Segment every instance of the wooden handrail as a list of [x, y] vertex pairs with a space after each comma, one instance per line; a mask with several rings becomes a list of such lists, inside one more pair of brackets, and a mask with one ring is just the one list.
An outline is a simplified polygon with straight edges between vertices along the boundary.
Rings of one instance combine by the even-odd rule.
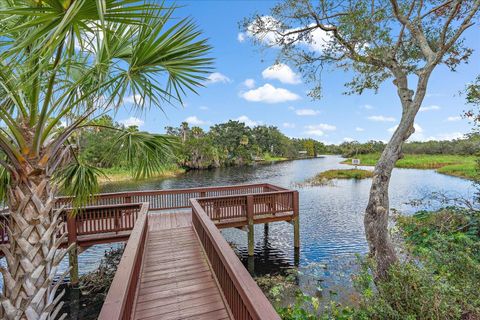
[[222, 290], [231, 312], [236, 320], [279, 320], [280, 318], [268, 300], [223, 237], [218, 229], [210, 219], [196, 199], [191, 199], [192, 213], [192, 221], [196, 232], [203, 246], [219, 284]]
[[[277, 191], [284, 190], [283, 188], [266, 183], [262, 183], [260, 184], [246, 184], [238, 185], [201, 187], [193, 188], [170, 189], [156, 190], [145, 190], [125, 191], [106, 193], [102, 193], [94, 196], [97, 198], [118, 197], [127, 196], [157, 194], [179, 194], [183, 193], [204, 192], [214, 191], [231, 190], [236, 190], [249, 188], [256, 187], [267, 187]], [[63, 200], [68, 200], [72, 198], [68, 196], [61, 196], [56, 199]]]
[[140, 272], [148, 229], [148, 203], [143, 203], [141, 210], [134, 227], [131, 233], [120, 262], [100, 313], [98, 319], [105, 320], [130, 319], [133, 311], [134, 303]]
[[234, 198], [252, 196], [256, 196], [273, 194], [284, 194], [296, 192], [295, 190], [283, 189], [281, 190], [271, 191], [267, 192], [255, 193], [249, 193], [232, 195], [214, 196], [197, 198], [195, 199], [204, 200], [208, 200], [223, 199]]

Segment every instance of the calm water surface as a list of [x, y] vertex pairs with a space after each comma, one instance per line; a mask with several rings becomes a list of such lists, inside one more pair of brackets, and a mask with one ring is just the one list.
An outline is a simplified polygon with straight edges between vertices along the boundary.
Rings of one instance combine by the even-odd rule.
[[[327, 186], [305, 187], [297, 185], [318, 173], [330, 169], [351, 167], [340, 163], [343, 158], [336, 156], [321, 158], [292, 161], [247, 167], [234, 167], [203, 171], [192, 171], [175, 178], [134, 182], [111, 183], [104, 186], [102, 192], [133, 190], [165, 189], [267, 182], [289, 188], [299, 189], [300, 208], [301, 246], [299, 256], [295, 256], [293, 248], [293, 227], [286, 222], [271, 223], [267, 234], [262, 225], [255, 225], [255, 257], [249, 260], [247, 256], [247, 233], [236, 229], [222, 231], [227, 240], [232, 243], [240, 258], [253, 274], [258, 275], [277, 273], [297, 265], [300, 271], [299, 284], [305, 291], [311, 294], [318, 293], [321, 287], [323, 292], [343, 297], [342, 290], [348, 291], [349, 274], [354, 266], [355, 255], [366, 253], [367, 247], [363, 227], [363, 211], [367, 203], [371, 180], [338, 180]], [[434, 191], [445, 191], [466, 197], [472, 197], [474, 190], [470, 181], [439, 174], [432, 170], [394, 169], [390, 187], [391, 207], [409, 215], [417, 210], [405, 203], [410, 200], [420, 198]], [[104, 254], [113, 245], [99, 245], [90, 248], [79, 257], [80, 272], [84, 273], [95, 269]], [[69, 265], [64, 261], [64, 269]]]
[[[285, 187], [298, 189], [300, 202], [301, 244], [299, 258], [295, 257], [293, 246], [293, 227], [286, 222], [271, 223], [267, 234], [262, 225], [255, 225], [255, 258], [250, 262], [247, 253], [247, 233], [240, 230], [230, 229], [222, 231], [227, 240], [233, 244], [239, 256], [252, 273], [259, 275], [280, 272], [297, 264], [301, 273], [300, 284], [304, 290], [313, 295], [320, 287], [327, 292], [331, 291], [340, 295], [344, 289], [350, 287], [344, 283], [349, 281], [356, 254], [364, 254], [368, 250], [363, 227], [363, 213], [367, 203], [371, 180], [340, 180], [326, 186], [302, 187], [297, 185], [321, 171], [337, 168], [351, 168], [350, 166], [341, 164], [342, 158], [338, 156], [329, 156], [322, 158], [282, 162], [269, 165], [259, 165], [248, 167], [233, 167], [204, 171], [192, 171], [176, 178], [140, 182], [114, 183], [104, 186], [104, 191], [115, 191], [181, 188], [267, 182]], [[471, 198], [474, 192], [470, 181], [439, 174], [432, 170], [395, 169], [392, 178], [390, 188], [391, 207], [409, 215], [419, 209], [406, 204], [409, 200], [420, 198], [434, 191], [443, 191]]]

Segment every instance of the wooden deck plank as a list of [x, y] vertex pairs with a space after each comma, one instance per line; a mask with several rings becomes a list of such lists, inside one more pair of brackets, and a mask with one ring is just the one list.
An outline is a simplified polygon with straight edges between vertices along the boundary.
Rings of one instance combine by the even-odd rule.
[[191, 217], [191, 212], [163, 212], [154, 214], [150, 213], [148, 234], [142, 270], [140, 278], [134, 315], [133, 319], [162, 319], [166, 320], [189, 319], [229, 319], [229, 313], [195, 232], [192, 226]]

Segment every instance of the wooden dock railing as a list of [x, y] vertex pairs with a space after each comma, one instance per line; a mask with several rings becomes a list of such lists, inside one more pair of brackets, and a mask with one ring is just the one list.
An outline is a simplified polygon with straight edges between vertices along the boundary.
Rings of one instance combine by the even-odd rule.
[[[274, 191], [287, 190], [280, 187], [265, 183], [260, 184], [252, 184], [229, 186], [206, 187], [198, 188], [178, 189], [158, 190], [136, 191], [131, 191], [108, 193], [99, 194], [92, 198], [87, 206], [100, 205], [109, 205], [133, 203], [139, 203], [148, 202], [150, 205], [150, 210], [163, 210], [172, 209], [189, 208], [190, 204], [189, 200], [193, 198], [214, 197], [231, 195], [252, 194]], [[71, 203], [71, 197], [59, 197], [56, 204], [57, 208], [63, 205], [69, 206]]]
[[[262, 220], [261, 222], [270, 222], [266, 220], [275, 220], [275, 215], [283, 213], [291, 213], [291, 220], [298, 216], [298, 206], [296, 202], [298, 199], [298, 191], [290, 190], [281, 191], [265, 192], [264, 193], [213, 197], [198, 198], [197, 201], [206, 213], [210, 219], [214, 221], [220, 227], [225, 226], [229, 227], [239, 225], [244, 225], [250, 217], [256, 222], [260, 222], [256, 220]], [[289, 220], [284, 214], [281, 218], [284, 221]]]
[[119, 319], [131, 319], [131, 316], [137, 291], [137, 287], [141, 269], [142, 261], [146, 240], [148, 233], [148, 203], [144, 203], [138, 215], [138, 219], [131, 233], [113, 280], [98, 319], [106, 320]]
[[219, 230], [211, 220], [200, 204], [196, 199], [191, 199], [192, 213], [192, 222], [196, 232], [202, 245], [228, 305], [235, 320], [279, 320], [280, 318], [268, 300], [228, 244], [221, 234]]
[[[118, 234], [119, 232], [132, 230], [142, 207], [142, 203], [132, 203], [130, 204], [105, 205], [91, 206], [78, 210], [74, 212], [70, 209], [66, 209], [60, 218], [64, 220], [64, 224], [61, 233], [68, 232], [68, 243], [79, 243], [82, 236], [109, 234], [111, 233]], [[9, 214], [0, 214], [0, 244], [8, 243], [9, 239], [7, 229], [9, 218]], [[96, 243], [95, 239], [85, 240], [85, 246], [89, 242]]]

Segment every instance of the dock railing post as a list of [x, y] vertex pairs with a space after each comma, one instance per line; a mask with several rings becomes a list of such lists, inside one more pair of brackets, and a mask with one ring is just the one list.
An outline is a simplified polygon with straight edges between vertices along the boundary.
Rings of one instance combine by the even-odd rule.
[[248, 227], [248, 255], [253, 257], [254, 253], [254, 202], [253, 195], [247, 195], [246, 199], [246, 203]]
[[294, 227], [294, 246], [297, 250], [300, 246], [300, 236], [299, 209], [299, 195], [298, 191], [293, 191], [293, 211], [294, 219], [293, 217]]
[[76, 244], [69, 250], [68, 256], [69, 254], [70, 278], [70, 282], [73, 288], [74, 287], [78, 286], [79, 281], [78, 258], [77, 232], [76, 225], [76, 218], [73, 212], [66, 212], [67, 223], [68, 241], [69, 248], [72, 244]]

